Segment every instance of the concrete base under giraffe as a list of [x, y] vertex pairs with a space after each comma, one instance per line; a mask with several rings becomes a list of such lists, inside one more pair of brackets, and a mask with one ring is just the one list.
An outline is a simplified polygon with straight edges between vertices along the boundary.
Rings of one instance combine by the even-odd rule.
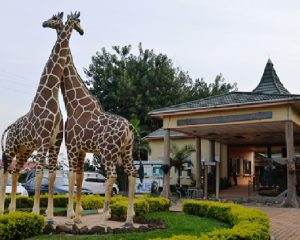
[[148, 220], [141, 218], [140, 219], [136, 218], [134, 223], [132, 227], [128, 227], [124, 226], [125, 221], [123, 219], [119, 219], [111, 220], [107, 221], [107, 226], [101, 226], [101, 222], [102, 214], [94, 214], [90, 215], [86, 215], [81, 217], [82, 223], [78, 224], [69, 225], [65, 223], [68, 217], [54, 217], [54, 224], [46, 224], [44, 231], [45, 234], [55, 233], [58, 234], [62, 233], [75, 234], [101, 234], [112, 233], [143, 232], [160, 229], [166, 228], [165, 224], [162, 220], [158, 219], [152, 219]]

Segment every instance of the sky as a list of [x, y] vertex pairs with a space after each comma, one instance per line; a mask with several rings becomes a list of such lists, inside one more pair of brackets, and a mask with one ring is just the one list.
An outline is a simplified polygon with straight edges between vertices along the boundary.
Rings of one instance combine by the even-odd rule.
[[[76, 10], [81, 12], [81, 25], [85, 32], [83, 36], [73, 32], [70, 42], [70, 46], [73, 56], [75, 65], [82, 78], [86, 79], [83, 69], [88, 67], [91, 62], [91, 57], [103, 47], [110, 51], [112, 46], [122, 46], [131, 44], [135, 52], [140, 41], [145, 49], [152, 49], [157, 53], [167, 54], [174, 62], [174, 66], [188, 72], [192, 78], [203, 78], [207, 82], [212, 82], [217, 74], [222, 73], [228, 83], [237, 82], [239, 91], [252, 91], [257, 85], [262, 75], [266, 62], [270, 58], [282, 83], [291, 93], [300, 94], [300, 86], [299, 82], [300, 70], [300, 2], [289, 0], [284, 1], [276, 0], [271, 1], [261, 0], [244, 1], [240, 0], [154, 0], [150, 1], [142, 0], [115, 0], [105, 1], [55, 0], [47, 1], [29, 0], [23, 1], [12, 0], [0, 2], [1, 15], [0, 50], [0, 129], [1, 136], [5, 128], [19, 117], [28, 112], [36, 91], [44, 66], [47, 61], [56, 39], [56, 34], [54, 30], [42, 28], [42, 22], [48, 19], [54, 14], [60, 11], [65, 12], [65, 20], [67, 14]], [[64, 105], [60, 97], [62, 111], [64, 111]]]

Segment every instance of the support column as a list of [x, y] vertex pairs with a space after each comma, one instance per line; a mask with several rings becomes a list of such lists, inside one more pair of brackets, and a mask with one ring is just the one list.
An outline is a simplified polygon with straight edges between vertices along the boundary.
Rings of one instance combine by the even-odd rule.
[[220, 166], [222, 151], [221, 153], [222, 147], [221, 142], [219, 145], [219, 152], [220, 156], [219, 157], [219, 161], [216, 161], [216, 198], [219, 199], [219, 194], [220, 188], [219, 190], [220, 180]]
[[206, 164], [204, 167], [204, 199], [207, 199], [208, 197], [208, 167]]
[[[209, 141], [210, 155], [210, 162], [215, 162], [216, 164], [215, 157], [215, 140], [211, 140]], [[216, 182], [217, 173], [216, 175], [217, 164], [215, 165], [215, 169], [213, 172], [212, 169], [214, 168], [212, 167], [211, 166], [211, 171], [212, 171], [214, 178], [215, 176], [215, 185], [217, 181]]]
[[197, 194], [196, 192], [197, 197], [200, 197], [201, 189], [201, 156], [201, 138], [197, 137], [196, 140], [196, 154], [195, 171], [195, 175]]
[[282, 206], [287, 207], [292, 207], [297, 208], [299, 207], [298, 198], [297, 200], [296, 186], [297, 182], [296, 181], [296, 172], [295, 161], [294, 142], [294, 138], [293, 133], [294, 135], [293, 128], [293, 122], [289, 121], [288, 120], [285, 124], [285, 135], [286, 139], [287, 157], [287, 196], [285, 200], [282, 205]]
[[161, 196], [168, 198], [171, 196], [170, 187], [170, 129], [165, 129], [164, 140], [164, 162], [163, 169], [164, 173], [163, 180], [163, 189], [161, 193]]

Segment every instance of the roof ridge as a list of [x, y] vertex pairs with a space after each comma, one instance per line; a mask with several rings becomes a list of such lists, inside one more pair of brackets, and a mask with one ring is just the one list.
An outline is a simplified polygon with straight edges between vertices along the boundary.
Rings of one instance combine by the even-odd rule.
[[261, 92], [267, 94], [290, 94], [290, 93], [284, 86], [281, 82], [277, 74], [275, 69], [274, 69], [272, 61], [269, 58], [268, 60], [264, 70], [263, 74], [259, 83], [257, 86], [252, 92]]

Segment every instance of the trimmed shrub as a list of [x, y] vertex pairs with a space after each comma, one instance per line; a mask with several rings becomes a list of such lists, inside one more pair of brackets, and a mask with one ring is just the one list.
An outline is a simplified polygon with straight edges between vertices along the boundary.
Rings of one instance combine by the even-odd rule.
[[88, 210], [94, 210], [98, 209], [103, 208], [104, 202], [104, 197], [103, 197], [99, 195], [83, 195], [81, 199], [82, 207], [83, 209]]
[[127, 210], [127, 201], [122, 200], [124, 201], [115, 202], [111, 204], [110, 203], [111, 214], [119, 217], [123, 217], [126, 216]]
[[166, 211], [168, 211], [170, 206], [171, 202], [170, 200], [162, 197], [143, 197], [143, 198], [149, 205], [149, 212]]
[[[143, 216], [145, 213], [159, 211], [169, 211], [170, 201], [171, 200], [160, 197], [158, 198], [150, 197], [140, 197], [142, 198], [135, 199], [134, 202], [134, 209], [136, 216]], [[112, 214], [118, 216], [118, 217], [122, 217], [126, 216], [127, 210], [128, 199], [124, 197], [119, 197], [119, 196], [115, 198], [112, 198], [110, 206]]]
[[[203, 217], [210, 217], [228, 223], [233, 227], [230, 229], [220, 229], [214, 230], [199, 237], [186, 235], [174, 236], [170, 238], [164, 238], [164, 240], [189, 240], [187, 239], [198, 240], [259, 240], [269, 240], [269, 220], [266, 214], [259, 210], [254, 209], [246, 208], [240, 205], [206, 201], [186, 200], [183, 206], [183, 211], [188, 214], [197, 215]], [[154, 240], [163, 240], [162, 238], [157, 238]]]
[[[29, 197], [21, 196], [17, 196], [16, 199], [16, 204], [17, 208], [32, 208], [33, 206], [33, 198]], [[11, 201], [11, 197], [10, 196], [6, 196], [5, 201], [5, 208], [9, 208], [8, 207]]]
[[16, 212], [14, 213], [8, 214], [0, 217], [0, 239], [5, 240], [23, 239], [37, 235], [42, 234], [44, 227], [44, 218], [41, 216], [32, 213]]

